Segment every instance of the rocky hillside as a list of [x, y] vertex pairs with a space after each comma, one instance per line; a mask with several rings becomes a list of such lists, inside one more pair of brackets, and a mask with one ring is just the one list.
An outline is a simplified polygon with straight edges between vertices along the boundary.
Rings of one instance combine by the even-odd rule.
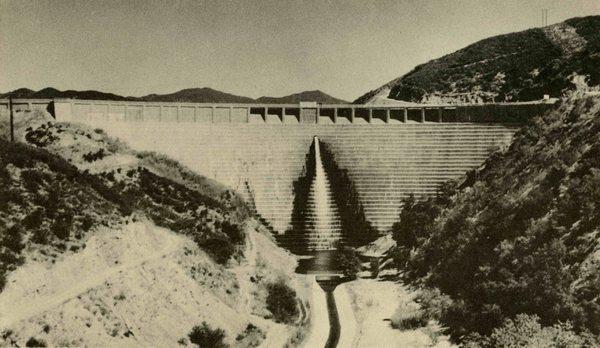
[[564, 90], [571, 90], [600, 84], [600, 15], [579, 18], [575, 18], [550, 26], [497, 36], [482, 40], [455, 52], [418, 66], [408, 73], [358, 98], [354, 103], [367, 103], [383, 97], [411, 102], [434, 103], [438, 102], [451, 103], [475, 103], [497, 101], [528, 101], [542, 99], [545, 93], [558, 98]]
[[595, 346], [600, 338], [600, 204], [600, 97], [576, 97], [563, 101], [558, 109], [535, 119], [516, 133], [513, 143], [505, 152], [493, 154], [478, 171], [470, 172], [462, 185], [445, 187], [438, 197], [420, 203], [408, 198], [404, 205], [399, 223], [394, 226], [393, 234], [398, 246], [395, 251], [397, 265], [407, 281], [427, 288], [421, 303], [426, 314], [440, 320], [449, 330], [455, 340], [470, 343], [472, 347], [525, 346]]
[[[17, 143], [0, 141], [0, 231], [0, 346], [30, 344], [112, 346], [170, 346], [191, 344], [198, 340], [198, 334], [189, 336], [193, 326], [205, 325], [223, 334], [223, 343], [236, 346], [255, 346], [261, 343], [281, 346], [301, 337], [307, 314], [296, 309], [305, 307], [303, 284], [293, 276], [295, 259], [275, 245], [267, 230], [251, 217], [245, 205], [237, 195], [221, 185], [196, 174], [175, 162], [157, 154], [136, 152], [100, 131], [69, 124], [55, 123], [37, 111], [17, 114]], [[282, 308], [272, 299], [283, 296], [271, 289], [288, 289], [284, 294], [293, 305]]]

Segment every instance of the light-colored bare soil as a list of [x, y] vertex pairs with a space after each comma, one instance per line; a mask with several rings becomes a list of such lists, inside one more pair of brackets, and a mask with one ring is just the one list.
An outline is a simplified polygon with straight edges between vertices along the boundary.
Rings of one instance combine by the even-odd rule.
[[329, 333], [329, 321], [325, 293], [320, 287], [316, 281], [315, 276], [307, 276], [310, 286], [310, 302], [312, 310], [311, 315], [311, 320], [309, 329], [307, 336], [302, 345], [302, 347], [308, 348], [317, 347], [324, 347], [327, 341]]
[[[349, 293], [352, 303], [357, 324], [357, 334], [353, 346], [358, 347], [401, 347], [405, 348], [412, 347], [452, 347], [445, 336], [441, 336], [433, 341], [426, 329], [421, 329], [401, 331], [393, 328], [390, 324], [390, 319], [400, 304], [413, 301], [413, 294], [400, 284], [396, 283], [372, 279], [360, 279], [343, 285]], [[429, 327], [434, 331], [439, 328]]]
[[340, 338], [338, 343], [338, 347], [354, 347], [359, 337], [357, 329], [357, 324], [354, 311], [352, 305], [352, 300], [349, 289], [348, 282], [337, 286], [334, 292], [340, 323]]
[[[268, 237], [254, 231], [250, 232], [248, 259], [230, 270], [215, 264], [188, 238], [157, 227], [149, 222], [128, 223], [122, 230], [107, 229], [91, 235], [84, 251], [65, 256], [54, 264], [34, 261], [29, 261], [10, 275], [7, 287], [0, 295], [0, 332], [11, 333], [3, 341], [0, 337], [0, 345], [23, 345], [32, 336], [54, 346], [137, 346], [170, 347], [177, 346], [180, 339], [186, 337], [192, 327], [205, 321], [215, 328], [222, 328], [226, 333], [226, 342], [235, 346], [237, 337], [250, 322], [267, 334], [262, 346], [282, 348], [298, 328], [276, 323], [262, 317], [266, 312], [259, 277], [275, 279], [289, 277], [289, 269], [295, 260], [274, 245]], [[292, 285], [296, 280], [288, 278]]]

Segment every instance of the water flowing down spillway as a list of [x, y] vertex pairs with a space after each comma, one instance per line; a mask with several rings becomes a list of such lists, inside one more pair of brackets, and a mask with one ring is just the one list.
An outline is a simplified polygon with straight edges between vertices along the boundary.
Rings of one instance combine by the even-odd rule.
[[336, 248], [341, 240], [342, 235], [339, 214], [336, 206], [333, 200], [329, 181], [322, 162], [320, 146], [318, 137], [314, 137], [315, 163], [315, 174], [308, 197], [306, 217], [307, 217], [306, 236], [308, 250], [312, 251], [327, 250], [332, 250]]

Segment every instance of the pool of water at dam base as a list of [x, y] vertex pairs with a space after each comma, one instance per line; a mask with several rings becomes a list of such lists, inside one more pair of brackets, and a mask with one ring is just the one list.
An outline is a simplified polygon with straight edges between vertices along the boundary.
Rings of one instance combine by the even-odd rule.
[[317, 251], [309, 252], [299, 258], [298, 265], [296, 269], [296, 273], [304, 274], [327, 275], [341, 275], [343, 269], [340, 261], [342, 252], [338, 250], [323, 250]]

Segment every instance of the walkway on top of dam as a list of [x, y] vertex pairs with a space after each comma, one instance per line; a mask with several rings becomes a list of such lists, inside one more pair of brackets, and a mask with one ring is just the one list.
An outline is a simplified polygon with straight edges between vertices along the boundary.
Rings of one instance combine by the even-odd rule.
[[[13, 106], [19, 110], [47, 107], [57, 120], [73, 120], [90, 115], [105, 117], [109, 119], [136, 121], [222, 123], [316, 124], [366, 124], [389, 123], [423, 123], [427, 122], [444, 123], [522, 123], [554, 106], [552, 102], [543, 101], [512, 103], [474, 104], [466, 105], [438, 104], [409, 105], [395, 104], [324, 104], [313, 102], [302, 102], [294, 104], [220, 103], [162, 102], [140, 101], [121, 101], [66, 99], [13, 99]], [[8, 100], [4, 99], [0, 101], [0, 114], [8, 112]]]

